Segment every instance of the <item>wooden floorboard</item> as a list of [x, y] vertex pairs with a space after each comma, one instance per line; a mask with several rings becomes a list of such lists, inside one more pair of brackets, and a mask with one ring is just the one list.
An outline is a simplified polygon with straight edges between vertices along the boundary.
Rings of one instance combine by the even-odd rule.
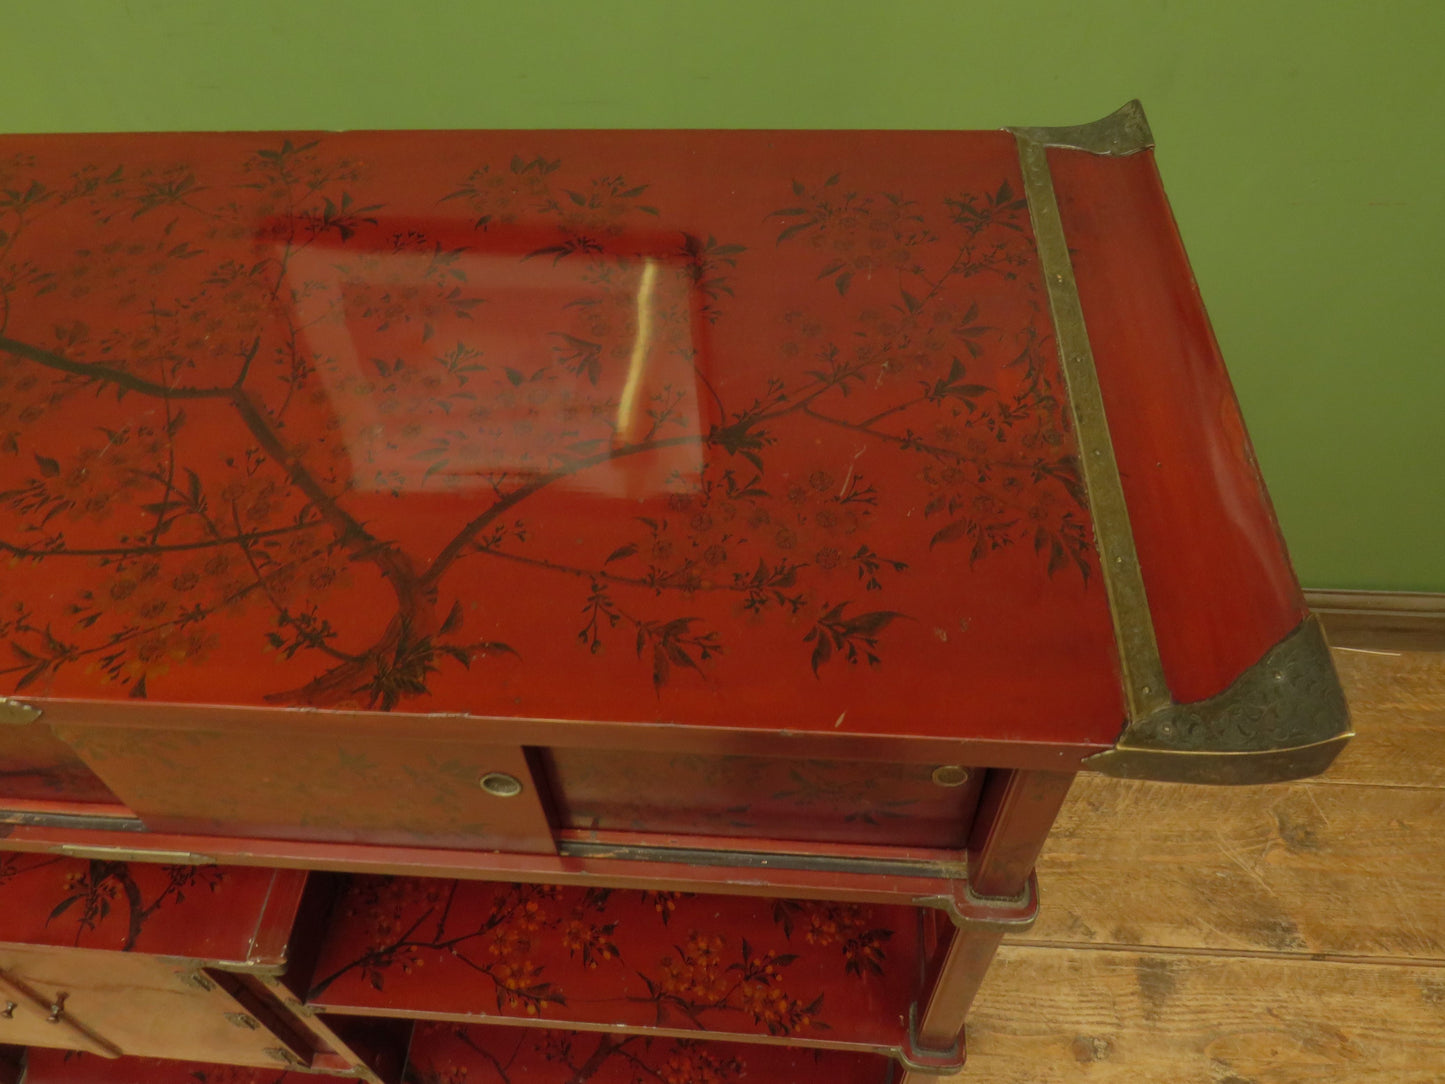
[[1445, 653], [1335, 652], [1358, 736], [1329, 773], [1315, 780], [1258, 788], [1183, 787], [1081, 776], [1039, 864], [1043, 909], [1037, 926], [1004, 946], [970, 1020], [968, 1069], [957, 1079], [982, 1084], [1113, 1084], [1325, 1084], [1445, 1084]]
[[1445, 789], [1287, 786], [1200, 793], [1194, 788], [1093, 778], [1080, 781], [1040, 863], [1041, 915], [1028, 939], [1142, 946], [1445, 959], [1445, 870]]
[[1357, 735], [1328, 772], [1316, 781], [1316, 785], [1368, 784], [1392, 786], [1419, 786], [1445, 789], [1445, 652], [1391, 654], [1343, 649], [1334, 652], [1335, 663], [1348, 698]]
[[960, 1079], [981, 1084], [1073, 1084], [1283, 1084], [1333, 1082], [1380, 1084], [1438, 1084], [1445, 1079], [1445, 970], [1429, 967], [1329, 963], [1300, 958], [1185, 956], [1122, 950], [1076, 950], [1013, 945], [1004, 948], [971, 1016], [968, 1067]]

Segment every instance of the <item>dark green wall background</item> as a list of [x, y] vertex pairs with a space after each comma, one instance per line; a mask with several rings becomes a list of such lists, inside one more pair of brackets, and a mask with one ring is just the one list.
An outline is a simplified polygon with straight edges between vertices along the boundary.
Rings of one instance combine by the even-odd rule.
[[584, 3], [333, 0], [7, 0], [0, 43], [0, 130], [17, 131], [440, 127], [869, 127], [972, 128], [1077, 122], [1102, 116], [1133, 96], [1144, 100], [1159, 143], [1159, 160], [1302, 579], [1310, 586], [1445, 590], [1445, 368], [1439, 331], [1445, 134], [1445, 2], [1087, 0], [1003, 4], [950, 0], [876, 2], [596, 0]]

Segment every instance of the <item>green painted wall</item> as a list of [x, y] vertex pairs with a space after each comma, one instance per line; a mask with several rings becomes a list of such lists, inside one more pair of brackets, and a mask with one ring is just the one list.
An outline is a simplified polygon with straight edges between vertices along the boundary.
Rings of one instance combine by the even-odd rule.
[[1099, 117], [1132, 96], [1144, 100], [1160, 144], [1158, 156], [1303, 581], [1312, 586], [1445, 590], [1445, 361], [1439, 324], [1445, 193], [1445, 1], [1217, 0], [1062, 0], [1009, 4], [963, 0], [745, 0], [589, 0], [585, 3], [388, 0], [6, 0], [0, 47], [0, 129], [13, 131], [409, 127], [963, 127], [1070, 123]]

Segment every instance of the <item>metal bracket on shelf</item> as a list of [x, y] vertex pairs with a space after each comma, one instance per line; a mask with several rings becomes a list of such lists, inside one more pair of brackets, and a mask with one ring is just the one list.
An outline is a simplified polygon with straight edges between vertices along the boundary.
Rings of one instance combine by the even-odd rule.
[[212, 856], [188, 851], [166, 850], [100, 845], [61, 844], [51, 848], [52, 852], [68, 857], [90, 860], [122, 862], [140, 862], [161, 863], [177, 866], [209, 866], [217, 864], [217, 859]]
[[41, 716], [41, 710], [23, 702], [6, 697], [0, 697], [0, 724], [21, 725], [33, 722]]
[[910, 1004], [908, 1027], [905, 1044], [898, 1052], [897, 1059], [907, 1071], [934, 1074], [942, 1076], [957, 1073], [963, 1069], [966, 1061], [966, 1050], [962, 1035], [946, 1050], [932, 1049], [920, 1045], [917, 1038], [918, 1006], [916, 1002]]
[[987, 897], [978, 895], [966, 881], [961, 881], [953, 894], [945, 896], [919, 897], [914, 902], [919, 906], [932, 907], [945, 911], [956, 928], [990, 929], [1005, 933], [1022, 931], [1031, 927], [1037, 918], [1039, 895], [1036, 875], [1031, 873], [1023, 892], [1013, 897]]

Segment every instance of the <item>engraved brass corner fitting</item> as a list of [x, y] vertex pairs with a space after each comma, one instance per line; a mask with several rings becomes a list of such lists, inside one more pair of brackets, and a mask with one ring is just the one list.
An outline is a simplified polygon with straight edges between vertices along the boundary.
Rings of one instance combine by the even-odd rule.
[[1086, 759], [1085, 766], [1108, 775], [1178, 782], [1241, 784], [1281, 782], [1317, 774], [1325, 769], [1352, 736], [1347, 706], [1318, 619], [1310, 617], [1219, 695], [1200, 702], [1169, 705], [1129, 724], [1113, 749]]
[[1082, 150], [1101, 155], [1121, 157], [1134, 154], [1154, 146], [1153, 135], [1140, 102], [1136, 99], [1128, 102], [1113, 113], [1096, 121], [1080, 125], [1057, 127], [1014, 127], [1007, 129], [1017, 137], [1045, 146]]

